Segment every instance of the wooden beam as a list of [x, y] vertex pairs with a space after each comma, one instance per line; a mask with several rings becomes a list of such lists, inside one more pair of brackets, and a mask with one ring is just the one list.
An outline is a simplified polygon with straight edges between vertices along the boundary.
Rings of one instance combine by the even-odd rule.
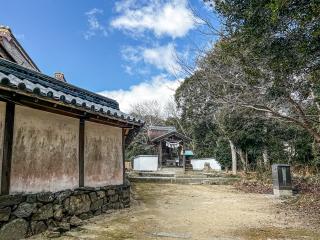
[[183, 157], [182, 155], [183, 159], [183, 171], [185, 174], [186, 170], [186, 158], [184, 153], [186, 152], [183, 150]]
[[162, 141], [160, 141], [159, 144], [158, 156], [159, 160], [159, 169], [163, 168], [162, 167], [162, 157], [163, 159], [162, 152]]
[[11, 102], [7, 102], [6, 105], [6, 109], [5, 124], [4, 129], [3, 150], [2, 168], [1, 181], [1, 194], [4, 195], [9, 194], [10, 182], [11, 167], [12, 153], [13, 136], [14, 124], [15, 108], [15, 104]]
[[79, 129], [79, 187], [84, 187], [84, 153], [85, 135], [85, 120], [82, 118], [80, 118]]
[[126, 175], [125, 166], [125, 137], [126, 129], [122, 129], [122, 152], [123, 160], [122, 158], [123, 164], [123, 184], [125, 184], [125, 173]]

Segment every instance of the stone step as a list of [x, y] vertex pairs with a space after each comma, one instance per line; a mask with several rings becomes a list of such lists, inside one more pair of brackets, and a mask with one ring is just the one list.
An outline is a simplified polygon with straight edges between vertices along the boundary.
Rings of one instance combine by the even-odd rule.
[[183, 184], [200, 184], [219, 185], [230, 185], [239, 180], [239, 178], [223, 178], [219, 177], [215, 178], [183, 178], [163, 177], [131, 177], [128, 179], [132, 182], [136, 182], [157, 183], [162, 183]]
[[174, 177], [179, 178], [209, 178], [207, 176], [203, 175], [191, 175], [186, 174], [182, 175], [177, 175]]
[[173, 173], [168, 173], [152, 172], [138, 172], [138, 174], [137, 172], [138, 176], [145, 177], [173, 177], [176, 175]]

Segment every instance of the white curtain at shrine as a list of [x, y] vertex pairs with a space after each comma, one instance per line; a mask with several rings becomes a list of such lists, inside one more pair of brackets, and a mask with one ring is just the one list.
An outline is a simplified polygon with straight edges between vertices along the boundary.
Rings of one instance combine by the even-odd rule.
[[182, 141], [176, 142], [170, 142], [166, 141], [166, 145], [167, 147], [175, 149], [179, 147], [180, 146], [180, 142]]

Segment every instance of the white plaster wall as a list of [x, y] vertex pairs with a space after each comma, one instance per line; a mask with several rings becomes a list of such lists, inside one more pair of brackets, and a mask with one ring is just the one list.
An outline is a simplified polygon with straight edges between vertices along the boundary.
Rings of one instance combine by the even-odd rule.
[[123, 163], [122, 140], [122, 129], [119, 128], [87, 121], [85, 123], [85, 139], [84, 162], [84, 182], [85, 186], [90, 186], [94, 187], [98, 186], [117, 185], [123, 184]]
[[51, 191], [53, 192], [65, 189], [78, 187], [79, 179], [78, 147], [79, 143], [79, 120], [77, 119], [56, 114], [16, 105], [14, 127], [13, 142], [12, 163], [10, 187], [10, 193], [21, 192], [30, 192]]
[[207, 158], [209, 159], [192, 159], [191, 162], [192, 165], [194, 170], [203, 170], [204, 166], [204, 165], [206, 162], [210, 163], [210, 167], [215, 170], [219, 171], [221, 170], [221, 166], [216, 160], [212, 158]]
[[[0, 101], [0, 180], [1, 178], [2, 172], [2, 168], [3, 150], [3, 143], [4, 131], [5, 121], [6, 107], [6, 103]], [[0, 192], [1, 190], [1, 183], [0, 185]]]
[[138, 155], [135, 159], [134, 157], [134, 170], [139, 171], [157, 171], [158, 167], [158, 156], [156, 155], [143, 155], [139, 156]]

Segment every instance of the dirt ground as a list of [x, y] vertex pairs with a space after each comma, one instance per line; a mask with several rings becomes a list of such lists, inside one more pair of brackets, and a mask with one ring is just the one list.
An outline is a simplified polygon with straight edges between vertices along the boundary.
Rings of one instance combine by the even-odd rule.
[[[274, 199], [272, 195], [254, 194], [239, 192], [231, 186], [193, 185], [149, 184], [144, 183], [134, 185], [135, 200], [131, 208], [107, 215], [102, 215], [94, 218], [80, 228], [71, 231], [59, 238], [64, 240], [85, 239], [117, 240], [128, 239], [179, 239], [210, 240], [219, 239], [223, 240], [232, 239], [250, 239], [254, 240], [273, 239], [320, 239], [320, 230], [314, 224], [310, 224], [307, 219], [302, 219], [298, 214], [293, 212], [287, 213], [281, 209], [280, 200]], [[39, 236], [33, 239], [44, 239]]]

